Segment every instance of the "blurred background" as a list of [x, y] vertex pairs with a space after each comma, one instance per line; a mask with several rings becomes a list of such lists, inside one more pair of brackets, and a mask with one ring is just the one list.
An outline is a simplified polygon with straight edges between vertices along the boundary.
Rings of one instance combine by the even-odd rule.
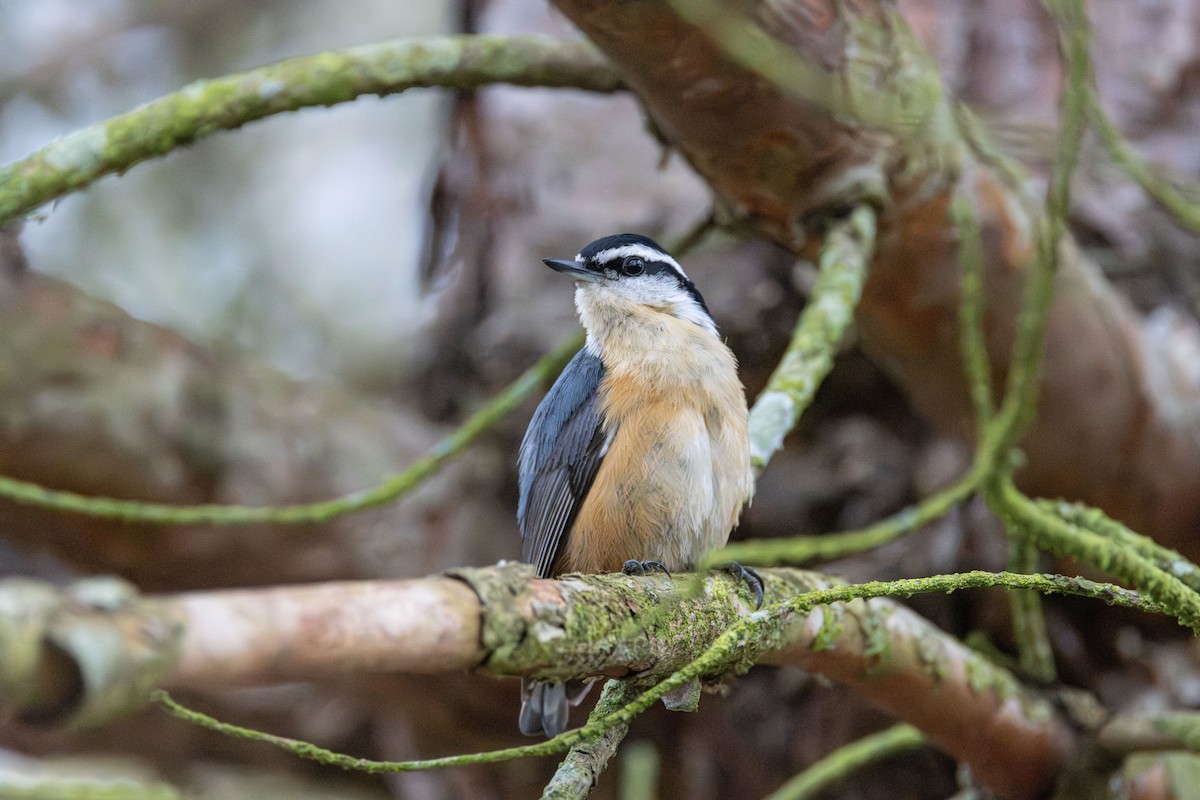
[[[367, 487], [402, 468], [577, 327], [569, 285], [540, 267], [540, 257], [569, 256], [596, 236], [631, 229], [671, 244], [711, 214], [709, 192], [681, 158], [657, 141], [632, 96], [497, 87], [475, 92], [418, 91], [274, 117], [203, 141], [40, 209], [19, 231], [25, 261], [10, 255], [0, 274], [0, 472], [64, 489], [173, 502], [274, 504], [319, 499]], [[463, 31], [575, 33], [541, 2], [262, 1], [0, 0], [0, 163], [20, 158], [56, 137], [202, 79], [300, 55], [407, 36]], [[49, 514], [0, 502], [0, 573], [57, 580], [117, 573], [146, 593], [349, 578], [406, 577], [518, 556], [514, 454], [536, 399], [400, 504], [316, 526], [235, 528], [134, 526]], [[555, 765], [546, 760], [381, 779], [333, 773], [259, 746], [230, 742], [149, 711], [133, 720], [83, 734], [0, 724], [0, 783], [77, 776], [134, 782], [161, 797], [534, 797]], [[967, 451], [912, 414], [901, 391], [850, 342], [797, 433], [764, 476], [738, 537], [810, 534], [863, 526], [951, 482], [967, 465]], [[853, 696], [799, 671], [758, 669], [692, 716], [650, 712], [631, 733], [659, 763], [661, 797], [757, 798], [833, 747], [887, 722]], [[220, 716], [368, 757], [401, 760], [516, 744], [516, 682], [453, 675], [430, 678], [375, 676], [181, 698]], [[1008, 149], [1040, 173], [1051, 159], [1058, 77], [1055, 35], [1037, 0], [906, 0], [900, 4], [922, 42], [938, 56], [948, 88], [974, 104]], [[1193, 180], [1199, 171], [1200, 4], [1192, 0], [1095, 0], [1099, 87], [1116, 122], [1173, 176]], [[1194, 315], [1200, 296], [1195, 240], [1175, 227], [1087, 143], [1071, 222], [1082, 243], [1146, 313]], [[814, 269], [770, 244], [717, 232], [683, 260], [738, 356], [751, 397], [773, 369], [813, 279]], [[1193, 645], [1131, 616], [1092, 615], [1093, 604], [1051, 603], [1062, 673], [1115, 707], [1200, 705]], [[853, 580], [1003, 566], [1006, 548], [988, 514], [972, 505], [884, 550], [828, 568]], [[954, 764], [928, 751], [869, 770], [839, 797], [945, 797], [956, 789]], [[1009, 646], [1002, 595], [914, 598], [914, 606], [960, 636], [983, 630], [1001, 651]], [[616, 797], [619, 763], [595, 796]]]
[[[270, 119], [232, 135], [219, 135], [61, 201], [24, 229], [26, 251], [41, 272], [66, 278], [93, 295], [112, 300], [136, 317], [172, 327], [195, 341], [229, 344], [252, 351], [295, 376], [396, 374], [407, 349], [397, 345], [414, 332], [423, 312], [416, 271], [426, 227], [428, 190], [442, 145], [451, 98], [433, 91], [414, 91], [391, 99], [365, 98], [329, 114], [317, 109]], [[416, 2], [186, 3], [21, 1], [0, 3], [0, 162], [20, 158], [59, 135], [142, 104], [199, 78], [224, 75], [285, 58], [393, 38], [453, 31], [452, 3], [423, 0]]]

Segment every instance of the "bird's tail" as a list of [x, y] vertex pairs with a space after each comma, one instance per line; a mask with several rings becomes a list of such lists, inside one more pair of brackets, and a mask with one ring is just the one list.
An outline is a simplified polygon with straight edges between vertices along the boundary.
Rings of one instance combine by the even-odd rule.
[[566, 730], [569, 719], [569, 708], [579, 704], [590, 690], [591, 684], [573, 680], [567, 683], [547, 683], [524, 677], [521, 682], [521, 694], [522, 702], [518, 725], [525, 736], [545, 735], [552, 738]]

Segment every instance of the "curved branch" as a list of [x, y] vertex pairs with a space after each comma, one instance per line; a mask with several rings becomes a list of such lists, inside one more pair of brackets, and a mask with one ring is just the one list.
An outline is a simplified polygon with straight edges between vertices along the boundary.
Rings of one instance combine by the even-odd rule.
[[494, 83], [575, 88], [608, 93], [621, 88], [621, 79], [588, 43], [540, 36], [480, 36], [433, 37], [395, 41], [289, 59], [243, 73], [197, 82], [129, 112], [64, 136], [29, 156], [0, 169], [0, 225], [109, 174], [120, 172], [220, 131], [236, 129], [249, 122], [306, 107], [334, 105], [365, 95], [388, 95], [419, 87], [473, 88]]
[[[784, 599], [756, 612], [726, 575], [629, 578], [621, 575], [572, 576], [561, 581], [531, 580], [529, 565], [509, 564], [408, 581], [350, 583], [186, 594], [113, 602], [105, 593], [72, 591], [77, 602], [53, 605], [37, 592], [36, 615], [0, 614], [0, 622], [25, 619], [26, 625], [0, 629], [4, 659], [30, 650], [14, 643], [55, 641], [55, 652], [75, 659], [87, 691], [124, 697], [126, 711], [146, 697], [146, 674], [168, 687], [183, 688], [295, 680], [372, 671], [439, 672], [478, 668], [499, 676], [528, 675], [560, 679], [592, 676], [659, 677], [676, 674], [699, 659], [716, 666], [703, 674], [710, 681], [759, 663], [799, 665], [847, 684], [879, 706], [920, 728], [938, 746], [972, 765], [977, 776], [1008, 796], [1033, 797], [1050, 783], [1073, 750], [1073, 735], [1052, 705], [1024, 688], [1010, 675], [904, 607], [880, 596], [983, 586], [1023, 587], [1097, 597], [1154, 611], [1160, 609], [1132, 592], [1080, 579], [977, 573], [848, 586], [814, 573], [782, 569], [764, 570], [769, 597]], [[39, 696], [60, 692], [59, 720], [68, 719], [81, 686], [42, 686]], [[17, 609], [28, 582], [0, 585], [0, 605]], [[49, 673], [37, 659], [23, 658], [25, 682], [45, 682]], [[133, 667], [101, 662], [86, 655], [101, 652], [139, 655]], [[113, 632], [137, 646], [97, 649], [88, 642], [112, 642]], [[160, 631], [159, 657], [153, 659], [146, 631]], [[90, 700], [85, 693], [82, 703], [114, 713], [118, 704]], [[105, 686], [102, 681], [113, 674], [126, 684]], [[54, 635], [65, 626], [76, 632], [71, 638]]]
[[844, 779], [858, 770], [876, 761], [887, 758], [897, 753], [923, 745], [925, 740], [919, 731], [908, 724], [900, 723], [878, 733], [870, 735], [839, 748], [806, 769], [768, 796], [764, 800], [807, 800], [832, 784]]

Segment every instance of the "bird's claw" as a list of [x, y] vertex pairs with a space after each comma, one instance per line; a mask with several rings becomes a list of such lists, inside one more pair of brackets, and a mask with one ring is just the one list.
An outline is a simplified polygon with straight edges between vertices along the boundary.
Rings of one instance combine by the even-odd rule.
[[764, 598], [764, 581], [761, 575], [756, 569], [742, 565], [737, 562], [730, 562], [720, 568], [730, 574], [737, 580], [745, 584], [753, 594], [755, 601], [755, 608], [761, 608]]
[[670, 573], [663, 563], [655, 560], [650, 560], [642, 561], [631, 559], [625, 562], [622, 568], [622, 572], [627, 575], [645, 575], [656, 571], [661, 572], [670, 577]]

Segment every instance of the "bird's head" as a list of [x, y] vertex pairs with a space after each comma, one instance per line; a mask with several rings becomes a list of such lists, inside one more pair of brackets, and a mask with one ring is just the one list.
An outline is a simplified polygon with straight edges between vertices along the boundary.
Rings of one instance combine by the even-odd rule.
[[585, 308], [597, 313], [630, 313], [643, 310], [669, 314], [699, 325], [715, 334], [716, 326], [701, 295], [675, 259], [653, 240], [636, 234], [622, 233], [597, 239], [582, 249], [573, 260], [557, 259], [543, 259], [546, 265], [574, 280], [577, 287], [577, 304], [586, 318]]

